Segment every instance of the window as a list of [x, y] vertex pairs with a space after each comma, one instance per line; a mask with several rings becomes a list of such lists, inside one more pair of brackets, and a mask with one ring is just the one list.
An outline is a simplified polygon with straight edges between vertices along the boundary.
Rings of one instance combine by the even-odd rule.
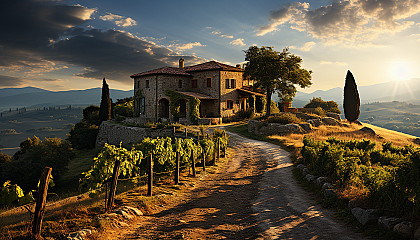
[[226, 84], [226, 89], [232, 89], [236, 88], [236, 80], [234, 79], [226, 79], [225, 86]]
[[211, 82], [212, 79], [211, 78], [207, 78], [206, 80], [206, 84], [207, 88], [211, 88], [212, 86], [212, 80]]
[[197, 88], [198, 87], [197, 84], [197, 79], [193, 79], [191, 83], [192, 83], [192, 87], [191, 85], [192, 88]]
[[178, 88], [182, 88], [182, 80], [180, 80], [182, 79], [178, 80]]
[[231, 100], [227, 100], [226, 103], [226, 108], [229, 109], [233, 109], [233, 104], [235, 103]]
[[[141, 98], [139, 98], [139, 113], [141, 114], [145, 114], [145, 98], [143, 97]], [[147, 82], [149, 81], [147, 80], [146, 80]]]
[[146, 88], [149, 88], [149, 80], [146, 80]]

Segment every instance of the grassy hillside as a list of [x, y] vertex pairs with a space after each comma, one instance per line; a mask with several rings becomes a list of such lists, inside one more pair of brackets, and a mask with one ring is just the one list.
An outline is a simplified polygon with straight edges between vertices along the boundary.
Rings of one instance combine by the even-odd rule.
[[364, 122], [369, 123], [373, 125], [401, 132], [420, 137], [420, 105], [409, 104], [404, 102], [399, 102], [395, 101], [393, 102], [389, 102], [366, 104], [361, 106], [361, 113], [359, 119]]

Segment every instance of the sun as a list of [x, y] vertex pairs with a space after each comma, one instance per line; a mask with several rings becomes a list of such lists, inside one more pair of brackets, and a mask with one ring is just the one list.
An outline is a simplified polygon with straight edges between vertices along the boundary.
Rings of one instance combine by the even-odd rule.
[[392, 79], [395, 81], [401, 81], [408, 80], [410, 73], [409, 65], [407, 62], [401, 61], [397, 61], [399, 62], [394, 62], [391, 66], [390, 70], [391, 70]]

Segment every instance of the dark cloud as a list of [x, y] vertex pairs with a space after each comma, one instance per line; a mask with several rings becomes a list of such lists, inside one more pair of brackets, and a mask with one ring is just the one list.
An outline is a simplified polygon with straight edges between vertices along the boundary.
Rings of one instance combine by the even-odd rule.
[[2, 2], [0, 9], [0, 56], [0, 70], [12, 72], [19, 71], [26, 73], [37, 73], [48, 72], [66, 67], [71, 65], [81, 67], [86, 70], [75, 74], [82, 77], [101, 79], [105, 76], [111, 79], [124, 82], [132, 81], [129, 77], [132, 74], [168, 65], [174, 66], [180, 57], [184, 58], [187, 64], [201, 62], [200, 58], [192, 56], [182, 56], [164, 47], [159, 46], [145, 38], [134, 36], [128, 32], [113, 30], [85, 29], [77, 26], [89, 20], [94, 10], [81, 6], [68, 6], [52, 1], [26, 0], [7, 0]]
[[0, 75], [0, 86], [3, 87], [9, 87], [18, 86], [25, 82], [23, 81], [25, 80], [15, 77], [8, 76], [2, 75]]

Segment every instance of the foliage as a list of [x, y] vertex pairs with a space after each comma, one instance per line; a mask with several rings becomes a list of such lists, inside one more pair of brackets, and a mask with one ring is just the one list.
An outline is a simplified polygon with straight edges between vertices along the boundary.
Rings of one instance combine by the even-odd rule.
[[[153, 139], [151, 138], [147, 138], [143, 139], [140, 143], [135, 145], [134, 148], [142, 152], [144, 156], [149, 156], [151, 153], [153, 156], [153, 160], [154, 164], [153, 169], [156, 172], [165, 172], [169, 171], [173, 169], [175, 165], [175, 152], [172, 145], [172, 139], [168, 137], [164, 138], [157, 138]], [[145, 163], [143, 165], [145, 170], [146, 164]]]
[[86, 189], [94, 193], [96, 189], [100, 188], [106, 180], [108, 180], [112, 175], [114, 166], [117, 160], [121, 161], [120, 170], [120, 175], [122, 178], [127, 177], [131, 177], [140, 175], [140, 169], [139, 165], [143, 156], [141, 152], [134, 149], [128, 150], [120, 146], [109, 145], [106, 143], [101, 152], [93, 160], [93, 164], [90, 170], [81, 174], [84, 176], [79, 180], [81, 189]]
[[344, 101], [343, 105], [345, 116], [346, 119], [350, 122], [354, 122], [358, 119], [360, 112], [360, 100], [358, 92], [356, 83], [352, 73], [348, 70], [346, 77], [344, 89]]
[[296, 87], [293, 85], [298, 85], [303, 88], [311, 85], [311, 71], [301, 68], [302, 59], [298, 56], [291, 54], [287, 47], [281, 52], [274, 51], [272, 47], [262, 47], [252, 46], [247, 50], [245, 52], [245, 59], [248, 63], [245, 69], [244, 77], [249, 77], [257, 81], [257, 86], [263, 88], [266, 92], [266, 116], [271, 115], [271, 104], [270, 102], [272, 93], [277, 91], [281, 99], [292, 99], [296, 92]]
[[28, 192], [25, 196], [23, 190], [16, 184], [11, 185], [11, 181], [8, 180], [4, 182], [0, 191], [0, 205], [5, 205], [9, 206], [13, 203], [17, 203], [22, 204], [20, 205], [26, 204], [35, 200], [33, 197], [32, 191]]
[[276, 116], [271, 116], [267, 118], [266, 122], [271, 123], [290, 124], [297, 124], [302, 123], [302, 120], [300, 118], [296, 117], [296, 115], [292, 113], [282, 113]]
[[320, 107], [316, 107], [313, 112], [313, 113], [318, 115], [319, 116], [325, 116], [326, 114], [325, 110]]
[[330, 177], [339, 186], [345, 188], [349, 186], [355, 186], [362, 189], [367, 189], [370, 198], [378, 203], [378, 207], [390, 208], [403, 213], [410, 213], [418, 216], [420, 208], [420, 184], [418, 177], [420, 173], [420, 148], [415, 148], [409, 145], [404, 147], [395, 147], [390, 142], [384, 143], [381, 150], [375, 150], [375, 142], [368, 140], [353, 140], [347, 141], [331, 138], [325, 141], [315, 141], [305, 137], [303, 141], [305, 146], [300, 150], [303, 157], [303, 161], [314, 174]]
[[221, 150], [224, 151], [228, 148], [227, 147], [229, 140], [229, 136], [225, 131], [225, 130], [218, 129], [214, 129], [213, 132], [213, 140], [216, 144], [218, 140], [219, 141], [220, 147]]
[[12, 157], [7, 154], [1, 153], [0, 151], [0, 168], [2, 163], [3, 164], [11, 161], [12, 159]]
[[338, 104], [334, 101], [325, 101], [320, 98], [322, 97], [316, 98], [314, 97], [309, 103], [304, 106], [304, 108], [315, 108], [319, 107], [323, 109], [326, 112], [331, 112], [341, 114], [341, 112], [338, 107]]
[[110, 120], [112, 116], [112, 102], [110, 98], [109, 89], [109, 87], [107, 83], [106, 82], [105, 77], [103, 80], [102, 93], [100, 107], [99, 116], [100, 122]]
[[177, 122], [178, 118], [179, 120], [180, 106], [180, 101], [183, 99], [187, 99], [189, 100], [190, 108], [190, 119], [193, 123], [197, 123], [197, 121], [200, 117], [199, 107], [201, 102], [198, 98], [190, 97], [172, 90], [168, 90], [164, 93], [170, 98], [170, 110], [171, 114]]
[[133, 117], [134, 113], [134, 100], [122, 103], [117, 103], [114, 108], [114, 111], [116, 115], [127, 117]]
[[72, 128], [67, 139], [67, 140], [71, 142], [72, 146], [77, 149], [91, 149], [95, 147], [95, 143], [96, 141], [97, 135], [99, 132], [98, 126], [96, 125], [91, 124], [87, 121], [83, 119], [73, 127]]
[[277, 103], [272, 100], [271, 101], [270, 105], [271, 103], [270, 109], [271, 107], [271, 112], [272, 114], [276, 114], [280, 112], [279, 108], [278, 107]]
[[83, 109], [83, 119], [84, 119], [90, 124], [95, 125], [99, 125], [100, 123], [99, 116], [99, 112], [100, 108], [97, 106], [91, 105]]
[[11, 162], [4, 164], [3, 169], [2, 180], [9, 179], [16, 183], [24, 189], [35, 189], [38, 180], [44, 168], [48, 166], [52, 168], [52, 175], [58, 180], [67, 170], [67, 166], [70, 160], [74, 157], [74, 153], [69, 142], [58, 138], [46, 138], [43, 142], [37, 137], [32, 138], [29, 138], [20, 144], [20, 150], [14, 154], [13, 159]]

